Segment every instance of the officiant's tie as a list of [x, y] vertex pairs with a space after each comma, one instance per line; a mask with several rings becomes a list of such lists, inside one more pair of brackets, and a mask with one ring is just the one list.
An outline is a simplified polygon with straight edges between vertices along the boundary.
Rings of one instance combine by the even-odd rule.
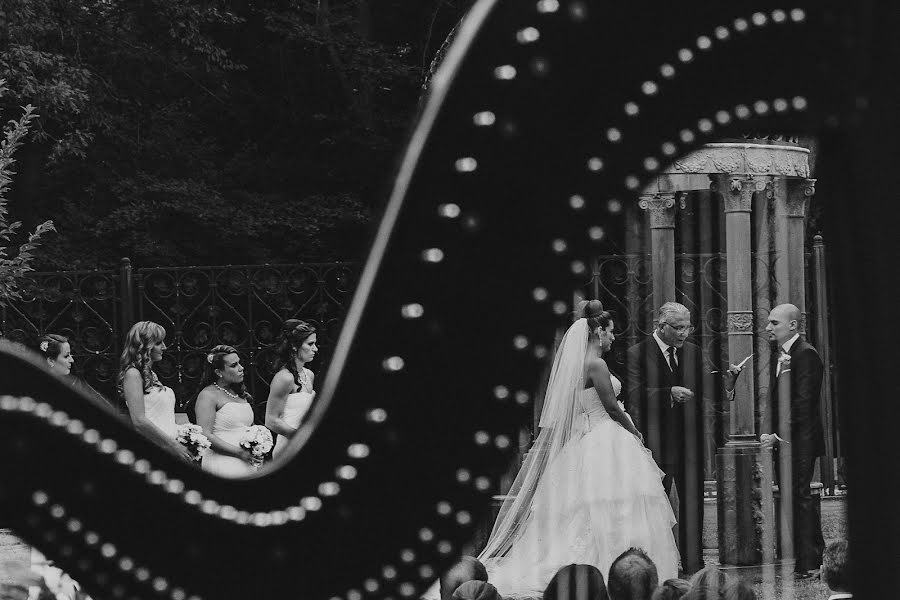
[[677, 385], [681, 385], [682, 383], [681, 373], [676, 355], [676, 351], [675, 347], [671, 346], [667, 349], [668, 357], [668, 362], [671, 370], [673, 374]]

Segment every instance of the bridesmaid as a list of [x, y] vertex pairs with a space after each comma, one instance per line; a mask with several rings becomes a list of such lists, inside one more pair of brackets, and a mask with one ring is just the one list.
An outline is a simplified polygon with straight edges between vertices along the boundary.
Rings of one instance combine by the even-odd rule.
[[109, 404], [108, 399], [82, 379], [71, 373], [72, 366], [74, 362], [69, 341], [65, 336], [54, 334], [46, 334], [40, 338], [38, 348], [51, 370], [70, 382], [73, 387], [88, 396], [93, 397], [98, 400], [102, 400], [104, 404]]
[[142, 321], [133, 325], [126, 336], [125, 346], [120, 359], [120, 369], [117, 381], [119, 390], [125, 400], [131, 420], [136, 429], [163, 446], [170, 449], [189, 462], [193, 462], [191, 455], [187, 449], [175, 440], [176, 431], [175, 412], [175, 396], [172, 390], [160, 382], [151, 366], [161, 360], [166, 347], [164, 340], [166, 333], [162, 325], [149, 321]]
[[259, 466], [253, 462], [251, 453], [240, 446], [241, 439], [249, 426], [253, 425], [254, 415], [250, 401], [251, 397], [244, 385], [244, 369], [235, 348], [225, 345], [218, 345], [207, 354], [204, 373], [196, 403], [197, 423], [211, 442], [211, 447], [202, 458], [202, 469], [223, 477], [239, 477], [254, 474]]
[[282, 453], [310, 407], [315, 394], [313, 388], [314, 374], [304, 366], [313, 359], [318, 350], [316, 331], [314, 327], [302, 320], [288, 319], [284, 324], [279, 345], [276, 350], [278, 354], [278, 370], [272, 380], [266, 408], [265, 425], [277, 435], [272, 457], [277, 457]]
[[45, 359], [51, 371], [61, 376], [70, 376], [74, 358], [71, 353], [71, 348], [67, 337], [55, 334], [47, 334], [41, 337], [38, 347], [40, 352]]

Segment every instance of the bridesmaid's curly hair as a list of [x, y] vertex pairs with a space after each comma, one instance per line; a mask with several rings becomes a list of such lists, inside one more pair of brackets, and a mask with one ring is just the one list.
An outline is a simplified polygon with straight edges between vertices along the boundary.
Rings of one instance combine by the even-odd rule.
[[284, 367], [292, 374], [296, 386], [301, 387], [299, 376], [296, 366], [295, 359], [299, 348], [307, 338], [316, 333], [316, 328], [307, 322], [296, 319], [289, 319], [284, 322], [280, 339], [275, 351], [277, 355], [276, 372]]
[[[228, 345], [217, 345], [211, 349], [204, 359], [204, 370], [198, 390], [198, 395], [206, 387], [214, 384], [217, 380], [216, 369], [223, 369], [225, 365], [224, 358], [230, 354], [239, 354], [237, 350], [233, 347]], [[252, 397], [247, 390], [244, 382], [228, 384], [231, 391], [252, 403]]]
[[120, 395], [124, 394], [123, 385], [125, 372], [130, 368], [134, 367], [141, 373], [144, 392], [148, 392], [153, 388], [160, 385], [158, 379], [152, 369], [152, 362], [150, 358], [150, 350], [152, 346], [163, 341], [167, 335], [164, 327], [152, 321], [141, 321], [134, 324], [127, 333], [123, 351], [120, 358], [120, 367], [117, 379], [117, 389]]

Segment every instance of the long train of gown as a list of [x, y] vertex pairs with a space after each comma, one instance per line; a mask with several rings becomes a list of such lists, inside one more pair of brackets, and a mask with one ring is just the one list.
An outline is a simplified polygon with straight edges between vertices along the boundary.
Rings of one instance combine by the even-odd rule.
[[[539, 597], [558, 568], [573, 563], [595, 565], [607, 580], [610, 566], [617, 556], [631, 547], [641, 547], [656, 564], [660, 581], [677, 577], [679, 555], [672, 530], [676, 520], [662, 483], [663, 472], [658, 468], [649, 450], [634, 436], [608, 415], [593, 387], [582, 391], [580, 399], [588, 419], [588, 430], [582, 437], [572, 440], [546, 469], [535, 493], [530, 520], [505, 556], [484, 560], [490, 579], [504, 597]], [[617, 395], [621, 389], [621, 382], [611, 378]]]
[[[247, 429], [253, 424], [254, 416], [251, 405], [246, 402], [228, 402], [216, 411], [212, 433], [223, 441], [238, 446]], [[236, 457], [216, 453], [210, 448], [202, 458], [202, 469], [219, 476], [232, 478], [246, 476], [256, 472], [258, 468]]]
[[[310, 407], [315, 394], [312, 392], [299, 391], [288, 395], [282, 415], [282, 420], [291, 427], [298, 428], [303, 418], [306, 414]], [[273, 451], [273, 458], [281, 454], [291, 439], [278, 433], [275, 441], [275, 445]]]
[[176, 398], [172, 389], [165, 386], [153, 388], [143, 396], [144, 404], [145, 417], [161, 430], [168, 437], [174, 439], [176, 436], [176, 431], [177, 427], [175, 419], [175, 410]]

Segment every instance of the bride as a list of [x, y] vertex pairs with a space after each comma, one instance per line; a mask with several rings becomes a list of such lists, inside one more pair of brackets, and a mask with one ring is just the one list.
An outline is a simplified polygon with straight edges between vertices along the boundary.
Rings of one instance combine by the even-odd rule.
[[642, 547], [656, 564], [660, 581], [678, 577], [678, 552], [672, 529], [676, 520], [662, 485], [663, 472], [657, 467], [639, 432], [617, 399], [622, 383], [611, 374], [602, 355], [610, 349], [614, 336], [612, 319], [598, 300], [582, 303], [582, 315], [567, 331], [556, 354], [539, 423], [540, 431], [504, 502], [486, 546], [478, 558], [486, 565], [490, 580], [505, 597], [539, 596], [558, 568], [573, 563], [595, 565], [606, 578], [612, 561], [630, 547]]

